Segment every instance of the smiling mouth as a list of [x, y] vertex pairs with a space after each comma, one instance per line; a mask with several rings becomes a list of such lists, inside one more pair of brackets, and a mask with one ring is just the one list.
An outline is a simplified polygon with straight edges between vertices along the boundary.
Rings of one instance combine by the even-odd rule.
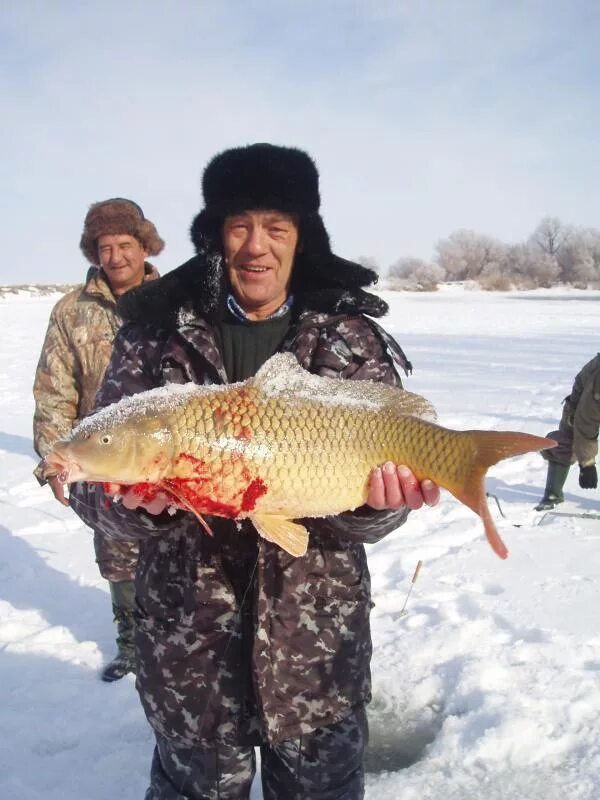
[[263, 273], [269, 271], [268, 267], [261, 266], [247, 265], [243, 265], [239, 268], [243, 271], [254, 273]]

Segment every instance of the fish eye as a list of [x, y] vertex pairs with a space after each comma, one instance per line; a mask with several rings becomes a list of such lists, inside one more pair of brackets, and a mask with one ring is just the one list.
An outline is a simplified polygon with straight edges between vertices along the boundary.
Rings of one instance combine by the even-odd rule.
[[106, 433], [101, 436], [100, 435], [100, 440], [99, 440], [101, 444], [106, 445], [110, 444], [112, 439], [111, 435], [107, 433]]

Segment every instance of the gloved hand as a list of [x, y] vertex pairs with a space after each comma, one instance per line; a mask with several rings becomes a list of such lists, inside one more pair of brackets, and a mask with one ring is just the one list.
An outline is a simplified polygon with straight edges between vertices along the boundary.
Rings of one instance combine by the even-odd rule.
[[595, 465], [588, 465], [590, 466], [580, 467], [579, 482], [580, 487], [586, 489], [593, 489], [598, 487], [598, 481], [597, 470]]

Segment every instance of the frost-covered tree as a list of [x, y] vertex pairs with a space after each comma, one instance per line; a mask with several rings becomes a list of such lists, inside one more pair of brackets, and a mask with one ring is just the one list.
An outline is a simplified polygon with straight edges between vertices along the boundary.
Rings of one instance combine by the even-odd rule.
[[557, 217], [545, 216], [540, 222], [530, 237], [529, 244], [549, 256], [553, 257], [557, 257], [561, 250], [567, 243], [572, 232], [570, 226], [564, 225]]
[[409, 290], [432, 291], [437, 289], [439, 283], [445, 279], [446, 275], [445, 270], [437, 264], [413, 257], [402, 257], [390, 266], [388, 274], [391, 288], [401, 288]]
[[543, 251], [529, 243], [520, 243], [506, 248], [505, 254], [501, 266], [501, 271], [513, 287], [519, 289], [527, 289], [541, 287], [550, 287], [558, 280], [560, 269], [555, 257]]
[[573, 230], [568, 240], [562, 247], [557, 259], [560, 266], [562, 280], [578, 286], [586, 286], [600, 281], [600, 231], [590, 228]]
[[436, 246], [437, 256], [437, 264], [445, 270], [448, 280], [452, 281], [465, 280], [477, 280], [482, 271], [488, 265], [500, 263], [504, 255], [505, 245], [498, 240], [486, 235], [479, 234], [471, 230], [462, 229], [454, 232], [448, 237], [439, 241]]

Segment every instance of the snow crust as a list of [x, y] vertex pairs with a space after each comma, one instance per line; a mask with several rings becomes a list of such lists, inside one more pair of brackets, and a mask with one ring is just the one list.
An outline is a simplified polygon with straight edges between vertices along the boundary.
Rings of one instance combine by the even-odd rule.
[[[407, 524], [368, 550], [375, 606], [372, 613], [374, 698], [370, 708], [371, 744], [368, 756], [367, 800], [596, 800], [600, 795], [600, 632], [597, 613], [600, 594], [600, 520], [541, 514], [532, 510], [545, 485], [545, 462], [534, 453], [499, 463], [490, 471], [486, 489], [499, 499], [505, 519], [491, 497], [490, 508], [511, 555], [501, 563], [484, 540], [479, 519], [446, 493], [438, 507], [411, 513]], [[62, 508], [31, 474], [37, 460], [31, 449], [32, 380], [53, 299], [17, 296], [3, 302], [0, 335], [0, 584], [0, 797], [10, 800], [140, 800], [147, 786], [153, 742], [130, 677], [110, 686], [98, 680], [98, 670], [116, 651], [108, 590], [95, 565], [91, 534], [68, 508]], [[543, 436], [555, 426], [575, 373], [597, 351], [600, 293], [562, 290], [518, 294], [490, 294], [454, 288], [429, 295], [384, 293], [392, 312], [383, 324], [399, 341], [416, 368], [404, 386], [432, 400], [441, 424], [451, 427], [525, 430]], [[600, 515], [600, 492], [580, 490], [574, 468], [566, 482], [566, 501], [560, 513]], [[424, 565], [401, 614], [418, 560]], [[256, 780], [251, 800], [262, 797]]]

